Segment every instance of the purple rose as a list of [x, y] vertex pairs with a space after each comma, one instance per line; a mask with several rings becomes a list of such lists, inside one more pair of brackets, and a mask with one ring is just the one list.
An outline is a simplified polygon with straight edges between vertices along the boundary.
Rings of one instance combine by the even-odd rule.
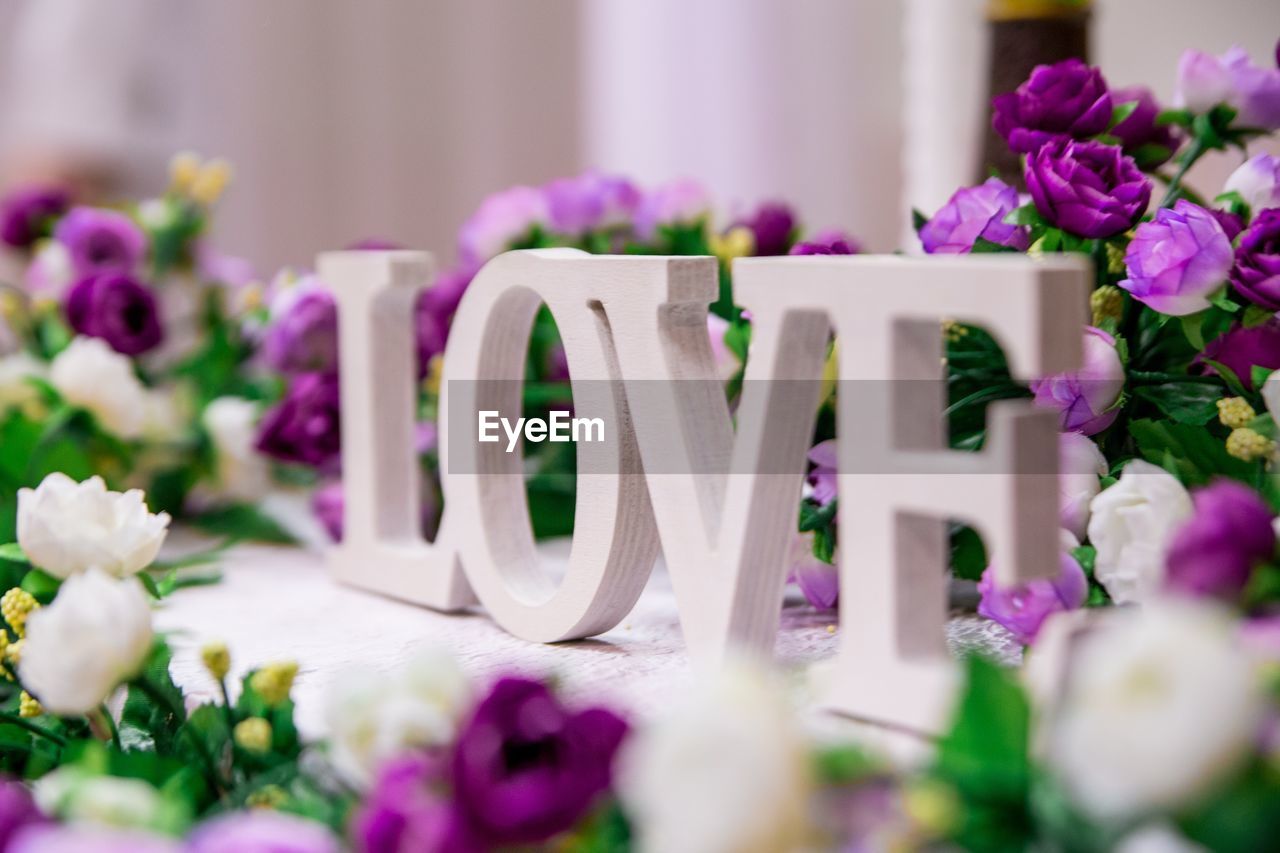
[[466, 268], [457, 268], [441, 274], [433, 285], [420, 294], [415, 306], [415, 336], [419, 376], [425, 376], [432, 358], [444, 352], [451, 321], [463, 294], [474, 276], [474, 271]]
[[339, 383], [336, 374], [304, 373], [294, 377], [283, 399], [265, 414], [260, 424], [256, 446], [259, 451], [278, 460], [318, 467], [326, 466], [338, 458], [340, 446]]
[[812, 488], [811, 498], [824, 507], [837, 497], [838, 490], [837, 485], [838, 464], [837, 443], [836, 439], [828, 439], [812, 447], [808, 453], [808, 459], [815, 466], [808, 476], [808, 481]]
[[1177, 316], [1189, 315], [1210, 308], [1209, 296], [1222, 287], [1232, 267], [1234, 255], [1231, 243], [1220, 223], [1208, 210], [1181, 198], [1172, 209], [1160, 208], [1154, 220], [1139, 224], [1124, 257], [1129, 277], [1118, 284], [1132, 294], [1134, 298], [1161, 313]]
[[979, 238], [1024, 252], [1029, 246], [1029, 233], [1027, 228], [1006, 223], [1004, 219], [1019, 206], [1018, 191], [993, 176], [979, 186], [958, 189], [947, 202], [920, 230], [920, 236], [925, 252], [930, 254], [969, 253]]
[[1161, 110], [1151, 90], [1142, 86], [1132, 86], [1113, 92], [1113, 99], [1116, 105], [1135, 104], [1133, 110], [1126, 118], [1110, 129], [1109, 134], [1120, 140], [1125, 153], [1134, 157], [1141, 167], [1150, 170], [1161, 165], [1169, 160], [1179, 145], [1170, 125], [1158, 125], [1156, 120]]
[[1229, 240], [1234, 242], [1235, 238], [1244, 231], [1244, 222], [1240, 216], [1231, 212], [1215, 208], [1211, 208], [1208, 212], [1212, 215], [1221, 227]]
[[1233, 599], [1244, 589], [1256, 565], [1273, 558], [1277, 546], [1271, 510], [1255, 491], [1236, 481], [1220, 480], [1193, 492], [1194, 513], [1172, 536], [1166, 555], [1167, 585], [1174, 589], [1200, 596], [1214, 596]]
[[813, 554], [813, 534], [797, 532], [793, 537], [788, 561], [789, 569], [789, 581], [796, 583], [810, 605], [819, 610], [836, 609], [839, 597], [839, 580], [838, 555], [833, 555], [833, 563], [826, 563]]
[[1219, 104], [1227, 104], [1237, 111], [1236, 125], [1272, 131], [1280, 127], [1280, 69], [1254, 65], [1244, 48], [1235, 45], [1219, 58], [1195, 49], [1185, 52], [1179, 63], [1175, 103], [1197, 113], [1207, 112]]
[[294, 285], [282, 291], [273, 301], [263, 344], [263, 357], [273, 369], [285, 373], [312, 372], [332, 372], [338, 368], [338, 323], [337, 308], [333, 295], [322, 286], [314, 276], [307, 276]]
[[628, 225], [640, 201], [640, 192], [632, 183], [624, 178], [605, 174], [592, 170], [575, 177], [559, 179], [548, 183], [543, 189], [549, 209], [551, 226], [555, 231], [575, 235], [581, 235], [591, 231]]
[[68, 323], [78, 334], [101, 338], [119, 353], [132, 356], [147, 352], [161, 343], [164, 337], [155, 298], [151, 290], [123, 272], [104, 272], [90, 275], [78, 281], [67, 293], [64, 308]]
[[19, 832], [10, 845], [4, 848], [5, 853], [179, 853], [183, 849], [175, 839], [136, 829], [115, 828], [91, 823], [73, 823], [62, 825], [49, 824], [28, 827]]
[[461, 828], [447, 802], [438, 791], [444, 784], [442, 762], [433, 755], [410, 753], [387, 762], [380, 768], [373, 786], [353, 818], [351, 828], [356, 849], [362, 853], [436, 853], [440, 851], [465, 850], [464, 839], [457, 837]]
[[1047, 142], [1063, 137], [1085, 139], [1100, 134], [1106, 130], [1112, 116], [1113, 102], [1106, 82], [1098, 69], [1073, 58], [1050, 65], [1037, 65], [1028, 79], [1013, 92], [999, 95], [993, 99], [993, 127], [1015, 152], [1028, 153], [1035, 151]]
[[1030, 386], [1035, 396], [1036, 404], [1060, 412], [1062, 431], [1093, 435], [1109, 427], [1118, 415], [1118, 409], [1114, 408], [1123, 391], [1125, 378], [1124, 369], [1116, 349], [1116, 341], [1113, 336], [1095, 327], [1085, 327], [1083, 368], [1033, 381]]
[[75, 207], [56, 224], [53, 236], [67, 248], [74, 272], [81, 277], [98, 272], [113, 271], [130, 273], [141, 263], [147, 251], [147, 240], [145, 235], [129, 217], [116, 211], [87, 207]]
[[657, 235], [658, 227], [676, 224], [691, 224], [707, 216], [711, 206], [709, 195], [702, 185], [691, 179], [679, 179], [663, 185], [644, 195], [635, 213], [635, 230], [638, 237], [647, 241]]
[[27, 787], [19, 781], [4, 778], [0, 778], [0, 850], [9, 850], [10, 844], [20, 831], [30, 826], [44, 824], [48, 820], [37, 808]]
[[1231, 271], [1231, 281], [1236, 291], [1255, 304], [1272, 311], [1280, 311], [1280, 208], [1264, 210], [1254, 218], [1253, 223], [1243, 235], [1235, 255], [1235, 264]]
[[568, 829], [581, 819], [611, 785], [613, 758], [628, 729], [625, 721], [602, 707], [569, 712], [542, 682], [508, 676], [498, 681], [463, 726], [456, 742], [451, 766], [456, 808], [473, 834], [491, 845], [538, 844]]
[[1218, 373], [1207, 361], [1217, 362], [1232, 371], [1246, 389], [1253, 390], [1252, 368], [1256, 366], [1268, 369], [1280, 369], [1280, 315], [1258, 325], [1249, 327], [1238, 324], [1208, 343], [1203, 352], [1194, 362], [1201, 372]]
[[1108, 238], [1124, 232], [1137, 223], [1146, 211], [1150, 199], [1151, 184], [1131, 158], [1123, 155], [1120, 148], [1093, 142], [1060, 141], [1045, 145], [1028, 158], [1024, 178], [1037, 210], [1051, 224], [1069, 233], [1091, 239]]
[[212, 819], [197, 826], [188, 839], [184, 849], [189, 853], [338, 853], [340, 847], [337, 838], [323, 824], [294, 815], [268, 809], [255, 809], [247, 811], [232, 812]]
[[996, 582], [994, 565], [986, 567], [978, 586], [981, 598], [978, 608], [979, 614], [1000, 624], [1007, 629], [1024, 645], [1032, 644], [1045, 621], [1052, 613], [1080, 608], [1087, 598], [1088, 582], [1083, 569], [1071, 555], [1065, 552], [1060, 555], [1060, 572], [1054, 580], [1039, 579], [1025, 582], [1009, 587], [1001, 587]]
[[476, 267], [529, 237], [535, 228], [548, 224], [550, 214], [546, 197], [541, 190], [526, 186], [515, 186], [487, 197], [472, 216], [462, 225], [458, 237], [460, 258], [466, 264]]
[[749, 216], [739, 220], [734, 225], [748, 228], [754, 236], [755, 256], [775, 256], [786, 255], [791, 247], [797, 226], [795, 214], [788, 205], [777, 202], [770, 202], [761, 205], [756, 211]]
[[0, 204], [0, 238], [5, 244], [17, 248], [29, 248], [39, 239], [48, 235], [53, 220], [65, 213], [70, 203], [70, 194], [60, 188], [48, 186], [32, 186], [16, 190], [7, 195]]
[[828, 229], [814, 234], [807, 240], [798, 243], [790, 249], [789, 254], [798, 256], [813, 255], [846, 255], [857, 254], [862, 251], [860, 244], [855, 238], [837, 229]]
[[1106, 458], [1093, 440], [1082, 433], [1064, 432], [1059, 436], [1059, 518], [1061, 527], [1080, 539], [1085, 536], [1090, 515], [1090, 503], [1101, 489], [1100, 478], [1108, 474], [1108, 464]]
[[1256, 215], [1265, 209], [1280, 207], [1280, 157], [1263, 153], [1252, 157], [1235, 170], [1227, 179], [1223, 188], [1224, 193], [1236, 192], [1249, 207], [1252, 214]]

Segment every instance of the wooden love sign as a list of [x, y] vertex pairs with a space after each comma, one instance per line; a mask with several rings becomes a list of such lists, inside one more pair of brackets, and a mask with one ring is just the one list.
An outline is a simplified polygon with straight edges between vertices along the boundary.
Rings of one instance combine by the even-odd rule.
[[[831, 331], [838, 335], [840, 381], [870, 380], [885, 389], [883, 406], [866, 405], [865, 395], [839, 394], [841, 637], [823, 704], [861, 718], [925, 731], [940, 726], [956, 671], [944, 644], [948, 520], [959, 519], [979, 529], [1008, 583], [1058, 570], [1057, 417], [1019, 401], [992, 404], [985, 448], [976, 454], [947, 450], [942, 413], [942, 317], [984, 326], [1001, 341], [1016, 376], [1028, 378], [1078, 367], [1087, 305], [1087, 261], [1078, 258], [831, 256], [738, 259], [734, 267], [735, 300], [751, 312], [753, 331], [742, 399], [732, 414], [718, 381], [706, 320], [717, 291], [717, 261], [708, 257], [593, 256], [573, 249], [512, 251], [490, 261], [471, 282], [454, 319], [443, 363], [440, 427], [444, 516], [434, 542], [422, 539], [414, 439], [416, 396], [412, 318], [416, 293], [434, 274], [430, 255], [418, 252], [335, 252], [319, 257], [318, 276], [336, 293], [340, 323], [345, 534], [329, 557], [334, 576], [346, 583], [447, 612], [479, 602], [503, 629], [534, 642], [584, 638], [611, 629], [633, 609], [661, 548], [671, 575], [687, 647], [695, 662], [713, 664], [730, 654], [772, 655], [821, 377]], [[521, 453], [475, 437], [476, 410], [519, 411], [529, 331], [540, 305], [547, 305], [563, 338], [577, 415], [603, 419], [615, 440], [579, 445], [575, 529], [567, 571], [557, 584], [541, 568], [528, 517]]]

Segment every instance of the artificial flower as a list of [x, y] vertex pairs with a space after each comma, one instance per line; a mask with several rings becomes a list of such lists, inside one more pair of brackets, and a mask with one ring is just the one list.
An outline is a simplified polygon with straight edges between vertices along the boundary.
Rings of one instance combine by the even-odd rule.
[[254, 809], [245, 811], [233, 811], [201, 824], [192, 832], [183, 849], [187, 853], [312, 853], [337, 853], [342, 849], [339, 841], [327, 827], [318, 822], [295, 815], [268, 809]]
[[734, 225], [749, 229], [753, 236], [754, 254], [758, 256], [776, 256], [788, 254], [793, 243], [797, 225], [796, 213], [786, 204], [779, 202], [769, 202], [761, 205], [748, 216], [737, 221]]
[[1272, 558], [1276, 550], [1276, 536], [1273, 526], [1273, 513], [1258, 493], [1243, 484], [1230, 480], [1219, 480], [1192, 493], [1195, 513], [1174, 532], [1169, 544], [1166, 560], [1168, 586], [1173, 589], [1193, 594], [1234, 598], [1244, 589], [1257, 565]]
[[820, 505], [825, 506], [838, 496], [838, 447], [836, 439], [828, 439], [812, 447], [808, 453], [808, 460], [815, 466], [806, 479], [811, 488], [810, 497]]
[[0, 203], [0, 241], [15, 248], [28, 249], [39, 239], [49, 234], [51, 223], [66, 212], [70, 204], [70, 195], [66, 190], [55, 186], [27, 186], [11, 192]]
[[294, 377], [283, 399], [261, 418], [256, 448], [261, 452], [277, 460], [317, 467], [325, 466], [336, 459], [340, 450], [339, 382], [336, 375], [327, 373], [303, 373]]
[[1205, 209], [1184, 199], [1179, 199], [1173, 208], [1160, 208], [1153, 220], [1139, 224], [1124, 256], [1129, 276], [1118, 285], [1132, 294], [1135, 299], [1164, 314], [1179, 316], [1196, 313], [1210, 307], [1209, 297], [1223, 286], [1232, 268], [1234, 257], [1231, 241], [1216, 218]]
[[526, 239], [535, 228], [546, 225], [551, 215], [546, 196], [541, 190], [526, 186], [516, 186], [488, 196], [459, 230], [459, 255], [464, 263], [477, 267], [512, 246]]
[[1233, 97], [1232, 77], [1221, 59], [1199, 50], [1187, 50], [1181, 56], [1178, 64], [1174, 100], [1175, 104], [1196, 113], [1207, 112], [1220, 104], [1228, 103]]
[[1163, 469], [1142, 460], [1131, 460], [1124, 468], [1118, 482], [1098, 494], [1090, 503], [1091, 516], [1088, 526], [1089, 541], [1096, 550], [1094, 575], [1118, 605], [1144, 600], [1157, 591], [1164, 583], [1166, 550], [1173, 533], [1192, 513], [1192, 500], [1178, 479]]
[[1236, 768], [1248, 752], [1261, 718], [1262, 705], [1251, 662], [1241, 653], [1228, 615], [1204, 603], [1186, 600], [1155, 600], [1142, 608], [1112, 611], [1101, 625], [1077, 639], [1065, 701], [1054, 713], [1048, 738], [1048, 760], [1076, 802], [1089, 814], [1108, 821], [1157, 812], [1174, 811], [1197, 801]]
[[343, 536], [344, 520], [344, 500], [341, 480], [334, 480], [319, 487], [312, 493], [311, 506], [313, 515], [318, 519], [333, 542], [340, 542]]
[[1161, 109], [1150, 89], [1142, 86], [1134, 86], [1114, 91], [1112, 95], [1115, 105], [1133, 104], [1133, 108], [1129, 115], [1109, 130], [1109, 134], [1119, 140], [1125, 153], [1133, 157], [1144, 169], [1152, 169], [1161, 165], [1169, 160], [1178, 146], [1170, 125], [1157, 123]]
[[763, 674], [738, 662], [706, 679], [698, 679], [666, 719], [642, 730], [628, 743], [620, 760], [619, 790], [641, 850], [668, 853], [728, 853], [732, 851], [805, 849], [809, 833], [809, 799], [814, 779], [804, 738], [779, 686]]
[[75, 207], [58, 222], [53, 237], [67, 248], [75, 275], [82, 277], [109, 271], [131, 273], [138, 267], [147, 252], [147, 239], [141, 229], [126, 215], [117, 211], [88, 207]]
[[837, 229], [827, 229], [810, 236], [807, 240], [796, 243], [790, 250], [789, 255], [849, 255], [861, 253], [861, 246], [855, 238]]
[[78, 336], [52, 361], [49, 374], [50, 382], [66, 402], [90, 412], [104, 429], [123, 439], [133, 439], [141, 436], [146, 426], [147, 395], [146, 390], [135, 374], [131, 360], [113, 350], [101, 339]]
[[1103, 239], [1113, 237], [1133, 227], [1143, 216], [1150, 201], [1151, 183], [1131, 158], [1123, 154], [1119, 147], [1093, 142], [1059, 140], [1044, 145], [1027, 157], [1024, 178], [1036, 209], [1047, 222], [1070, 234], [1089, 239]]
[[491, 846], [541, 843], [572, 827], [596, 804], [611, 785], [614, 756], [628, 730], [625, 721], [600, 706], [576, 710], [567, 709], [542, 681], [506, 676], [495, 683], [460, 728], [454, 747], [450, 769], [457, 812], [470, 834]]
[[103, 478], [95, 476], [79, 484], [59, 471], [46, 476], [36, 489], [23, 488], [18, 491], [17, 537], [27, 559], [47, 573], [63, 579], [95, 568], [116, 577], [127, 577], [142, 571], [154, 561], [166, 537], [170, 516], [166, 513], [151, 514], [139, 489], [120, 493], [107, 490]]
[[657, 234], [660, 226], [681, 225], [690, 225], [706, 217], [710, 211], [711, 201], [706, 189], [699, 183], [690, 179], [677, 179], [644, 194], [636, 210], [634, 227], [637, 236], [644, 240], [652, 240]]
[[337, 306], [332, 294], [313, 276], [305, 276], [287, 287], [279, 288], [270, 304], [268, 324], [262, 346], [263, 357], [270, 366], [283, 373], [332, 372], [337, 370], [338, 336]]
[[1112, 335], [1095, 327], [1085, 327], [1083, 368], [1033, 381], [1030, 386], [1038, 406], [1059, 411], [1061, 430], [1092, 435], [1103, 431], [1113, 423], [1119, 412], [1115, 407], [1123, 391], [1125, 378], [1124, 368], [1116, 348], [1116, 340]]
[[1264, 401], [1268, 411], [1276, 422], [1280, 424], [1280, 370], [1269, 375], [1261, 390]]
[[1078, 545], [1074, 536], [1064, 530], [1064, 547], [1059, 556], [1059, 570], [1055, 577], [1048, 579], [1035, 579], [1008, 585], [1001, 584], [997, 578], [998, 571], [994, 562], [984, 570], [977, 588], [981, 598], [978, 608], [979, 614], [998, 623], [1011, 632], [1020, 644], [1029, 645], [1034, 642], [1043, 624], [1052, 614], [1082, 607], [1087, 597], [1088, 581], [1079, 563], [1069, 552], [1069, 548]]
[[919, 235], [925, 252], [931, 254], [957, 254], [970, 252], [978, 239], [1024, 252], [1029, 244], [1029, 233], [1026, 227], [1009, 224], [1004, 221], [1019, 205], [1017, 190], [992, 176], [979, 186], [958, 189], [946, 203], [920, 230]]
[[214, 453], [214, 490], [218, 496], [235, 501], [252, 502], [260, 499], [270, 487], [270, 472], [265, 458], [256, 450], [257, 424], [259, 409], [256, 402], [237, 397], [221, 397], [209, 402], [201, 417], [201, 422], [208, 437]]
[[1228, 177], [1223, 188], [1224, 193], [1237, 193], [1249, 207], [1254, 216], [1267, 209], [1280, 207], [1280, 157], [1262, 153], [1247, 160]]
[[641, 197], [638, 188], [627, 179], [591, 170], [577, 176], [550, 181], [543, 189], [549, 214], [549, 224], [555, 231], [575, 235], [581, 235], [592, 231], [616, 228], [629, 224]]
[[831, 564], [819, 559], [813, 553], [813, 532], [798, 532], [792, 536], [790, 552], [788, 556], [789, 580], [797, 584], [811, 606], [820, 610], [830, 610], [836, 608], [839, 598], [839, 580], [838, 555], [833, 553]]
[[1101, 489], [1100, 477], [1106, 476], [1108, 469], [1107, 460], [1095, 442], [1082, 433], [1066, 432], [1059, 436], [1059, 491], [1060, 525], [1078, 538], [1084, 538], [1090, 515], [1090, 503]]
[[1254, 390], [1253, 368], [1257, 367], [1269, 370], [1280, 368], [1280, 316], [1274, 316], [1259, 324], [1248, 326], [1237, 323], [1226, 332], [1208, 342], [1202, 353], [1196, 357], [1194, 364], [1200, 372], [1219, 373], [1218, 368], [1212, 362], [1221, 365], [1232, 372], [1245, 389]]
[[460, 844], [469, 839], [459, 837], [465, 829], [453, 814], [445, 798], [439, 790], [444, 786], [446, 766], [438, 757], [411, 751], [385, 763], [352, 820], [352, 832], [357, 850], [361, 853], [424, 853], [460, 849]]
[[169, 837], [133, 829], [108, 829], [96, 826], [72, 824], [62, 825], [49, 824], [27, 828], [18, 833], [9, 847], [5, 848], [6, 853], [182, 853], [183, 847], [176, 841]]
[[86, 714], [99, 706], [120, 683], [138, 674], [150, 650], [153, 636], [149, 603], [140, 585], [134, 579], [116, 580], [95, 567], [66, 579], [52, 603], [29, 614], [19, 670], [21, 682], [49, 712], [62, 715]]
[[1248, 300], [1270, 311], [1280, 311], [1280, 209], [1273, 208], [1261, 211], [1253, 219], [1252, 223], [1242, 236], [1235, 257], [1235, 264], [1231, 271], [1231, 282], [1237, 292]]
[[89, 275], [77, 282], [66, 294], [65, 310], [68, 323], [76, 333], [105, 340], [114, 350], [125, 355], [137, 355], [151, 350], [160, 344], [164, 336], [155, 298], [150, 289], [125, 273], [109, 271]]
[[1039, 65], [1015, 91], [996, 96], [992, 102], [994, 128], [1016, 153], [1029, 153], [1037, 150], [1047, 142], [1063, 138], [1086, 139], [1104, 132], [1112, 118], [1113, 100], [1106, 82], [1098, 69], [1087, 65], [1079, 59], [1072, 58], [1050, 65]]
[[461, 267], [443, 272], [431, 286], [421, 292], [415, 304], [414, 322], [418, 375], [423, 377], [427, 374], [431, 360], [445, 351], [451, 320], [464, 293], [474, 275], [474, 270]]
[[26, 785], [17, 780], [0, 777], [0, 850], [8, 851], [12, 842], [22, 830], [28, 827], [43, 825], [49, 820], [38, 808]]
[[47, 240], [38, 244], [31, 262], [27, 265], [23, 277], [24, 286], [34, 296], [52, 299], [60, 299], [67, 287], [75, 277], [70, 255], [65, 246], [56, 240]]
[[1220, 104], [1229, 105], [1237, 111], [1237, 123], [1243, 127], [1266, 130], [1280, 129], [1280, 69], [1255, 66], [1243, 47], [1235, 46], [1219, 57], [1195, 50], [1185, 51], [1179, 63], [1175, 103], [1197, 113], [1205, 112]]
[[190, 816], [174, 801], [163, 798], [156, 787], [140, 779], [124, 778], [92, 773], [76, 765], [65, 765], [40, 778], [34, 788], [35, 800], [42, 812], [63, 821], [97, 826], [170, 832], [182, 831]]
[[331, 759], [338, 770], [350, 783], [363, 787], [369, 784], [381, 764], [409, 750], [442, 747], [452, 741], [457, 731], [458, 720], [471, 696], [468, 683], [453, 657], [439, 650], [429, 649], [415, 654], [401, 672], [392, 677], [363, 668], [354, 670], [336, 681], [327, 703], [327, 721], [330, 734]]

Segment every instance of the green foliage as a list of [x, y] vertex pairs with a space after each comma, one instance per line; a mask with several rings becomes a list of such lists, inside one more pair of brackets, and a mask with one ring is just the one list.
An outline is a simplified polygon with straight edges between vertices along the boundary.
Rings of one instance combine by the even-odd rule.
[[952, 574], [957, 578], [975, 581], [980, 580], [982, 573], [990, 563], [986, 550], [985, 545], [979, 534], [972, 528], [966, 525], [952, 523], [949, 530], [950, 550], [950, 563]]
[[1141, 456], [1149, 462], [1163, 467], [1189, 486], [1204, 485], [1216, 476], [1228, 476], [1256, 486], [1262, 470], [1260, 462], [1245, 462], [1228, 455], [1223, 439], [1207, 429], [1185, 423], [1167, 422], [1143, 419], [1130, 422], [1130, 431]]

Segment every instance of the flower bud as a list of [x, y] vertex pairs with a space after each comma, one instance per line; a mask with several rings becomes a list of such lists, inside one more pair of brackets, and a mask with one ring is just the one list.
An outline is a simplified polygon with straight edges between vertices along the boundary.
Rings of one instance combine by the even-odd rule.
[[1233, 429], [1226, 441], [1226, 449], [1229, 455], [1247, 462], [1270, 457], [1276, 449], [1276, 443], [1252, 429], [1245, 427]]
[[188, 192], [197, 180], [201, 167], [199, 156], [195, 152], [185, 151], [174, 155], [169, 164], [170, 188], [177, 193], [184, 194]]
[[207, 672], [217, 681], [223, 680], [229, 672], [231, 661], [229, 651], [225, 643], [219, 642], [212, 642], [204, 646], [201, 651], [201, 660]]
[[20, 695], [19, 706], [19, 716], [23, 718], [31, 718], [39, 716], [43, 713], [43, 709], [38, 700], [26, 691], [22, 691]]
[[7, 591], [0, 599], [0, 613], [18, 637], [23, 637], [25, 633], [26, 621], [30, 613], [41, 606], [30, 593], [18, 587], [14, 587]]
[[230, 165], [227, 161], [220, 159], [213, 159], [201, 167], [190, 188], [190, 196], [198, 202], [207, 206], [214, 204], [222, 194], [232, 177], [232, 170]]
[[1256, 412], [1248, 402], [1242, 397], [1230, 397], [1218, 400], [1216, 404], [1219, 414], [1219, 420], [1223, 425], [1234, 429], [1244, 427], [1256, 416]]
[[1093, 326], [1099, 326], [1107, 319], [1118, 321], [1122, 318], [1124, 305], [1123, 294], [1120, 288], [1113, 285], [1105, 285], [1092, 292], [1090, 299], [1090, 304], [1092, 315], [1092, 322]]
[[235, 726], [233, 732], [233, 737], [235, 744], [247, 751], [261, 753], [267, 752], [271, 749], [272, 739], [272, 728], [269, 722], [265, 719], [254, 717], [242, 721]]
[[250, 677], [250, 686], [270, 705], [279, 705], [288, 699], [291, 687], [298, 670], [298, 665], [294, 660], [266, 665]]

